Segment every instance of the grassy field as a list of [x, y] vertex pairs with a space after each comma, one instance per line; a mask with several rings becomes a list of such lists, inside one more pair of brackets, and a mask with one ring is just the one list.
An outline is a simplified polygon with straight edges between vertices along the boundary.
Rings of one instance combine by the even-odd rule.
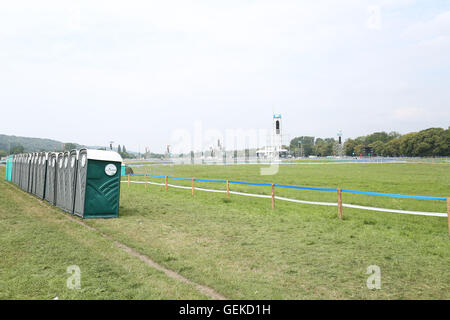
[[[450, 299], [450, 239], [448, 235], [446, 218], [418, 216], [366, 211], [344, 208], [344, 220], [337, 219], [337, 208], [297, 204], [277, 201], [276, 209], [272, 211], [270, 199], [248, 198], [233, 194], [228, 202], [225, 195], [198, 191], [192, 196], [190, 191], [170, 188], [167, 193], [159, 186], [123, 183], [121, 188], [120, 219], [85, 221], [91, 226], [197, 283], [211, 287], [227, 298], [236, 299]], [[110, 241], [68, 220], [56, 209], [46, 206], [2, 181], [0, 185], [1, 253], [0, 294], [4, 298], [51, 298], [55, 295], [66, 298], [197, 298], [202, 297], [191, 286], [177, 283], [115, 248]], [[260, 166], [168, 166], [134, 167], [135, 173], [148, 173], [190, 178], [206, 178], [323, 187], [338, 187], [381, 192], [441, 196], [450, 196], [450, 166], [441, 164], [331, 164], [327, 165], [283, 165], [275, 176], [260, 176]], [[401, 199], [344, 194], [344, 202], [379, 207], [440, 212], [446, 212], [445, 202]], [[65, 267], [78, 262], [85, 263], [86, 288], [79, 292], [65, 290]], [[299, 199], [336, 202], [336, 192], [311, 192], [276, 188], [276, 195]], [[374, 264], [381, 268], [381, 290], [368, 290], [366, 268]], [[233, 190], [270, 194], [270, 188], [232, 185]], [[223, 184], [197, 183], [199, 187], [226, 189]], [[190, 186], [190, 182], [170, 181], [175, 184]], [[163, 179], [151, 179], [159, 183]]]
[[[204, 295], [198, 293], [193, 287], [167, 277], [165, 274], [149, 267], [142, 262], [116, 247], [111, 240], [106, 239], [99, 234], [67, 219], [64, 213], [3, 181], [4, 168], [0, 168], [1, 179], [0, 187], [0, 299], [82, 299], [206, 299]], [[71, 276], [67, 272], [67, 266], [78, 265], [81, 271], [81, 290], [67, 290], [66, 281]]]

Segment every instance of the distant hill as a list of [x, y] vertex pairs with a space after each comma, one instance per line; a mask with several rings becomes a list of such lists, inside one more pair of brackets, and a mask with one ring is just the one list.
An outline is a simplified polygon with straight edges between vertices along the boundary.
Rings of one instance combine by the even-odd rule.
[[[26, 152], [54, 151], [64, 150], [64, 143], [59, 141], [48, 139], [35, 138], [25, 137], [12, 136], [0, 134], [0, 150], [7, 151], [16, 146], [23, 146]], [[86, 146], [76, 144], [76, 148], [81, 148]]]

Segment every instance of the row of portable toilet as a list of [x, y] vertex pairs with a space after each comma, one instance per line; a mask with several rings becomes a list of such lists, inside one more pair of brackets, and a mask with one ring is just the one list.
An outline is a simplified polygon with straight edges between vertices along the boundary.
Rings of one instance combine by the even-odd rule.
[[43, 199], [65, 211], [83, 218], [107, 218], [118, 217], [120, 192], [120, 182], [122, 159], [118, 153], [111, 151], [82, 149], [68, 152], [44, 152], [15, 155], [12, 159], [11, 181], [23, 190]]

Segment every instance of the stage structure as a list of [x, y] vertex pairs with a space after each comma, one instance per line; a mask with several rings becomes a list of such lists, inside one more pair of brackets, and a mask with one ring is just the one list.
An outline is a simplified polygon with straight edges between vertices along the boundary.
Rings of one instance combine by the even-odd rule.
[[334, 149], [334, 153], [336, 157], [343, 157], [344, 155], [343, 141], [342, 137], [343, 135], [342, 130], [339, 130], [337, 134], [338, 138], [337, 142], [335, 144]]
[[274, 114], [273, 117], [272, 132], [270, 145], [265, 147], [264, 149], [257, 150], [257, 158], [263, 158], [276, 159], [282, 157], [286, 157], [289, 151], [283, 148], [283, 133], [282, 118], [281, 114]]

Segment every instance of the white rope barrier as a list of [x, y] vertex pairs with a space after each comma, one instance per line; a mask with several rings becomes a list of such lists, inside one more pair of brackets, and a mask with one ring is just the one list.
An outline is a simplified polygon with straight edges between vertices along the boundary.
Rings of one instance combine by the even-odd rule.
[[275, 199], [292, 202], [306, 204], [318, 205], [329, 206], [336, 206], [339, 204], [335, 203], [321, 202], [316, 202], [300, 200], [293, 199], [281, 197], [275, 196]]
[[358, 209], [376, 211], [407, 214], [416, 215], [432, 216], [441, 217], [447, 217], [447, 213], [426, 212], [415, 211], [411, 211], [392, 209], [379, 208], [363, 206], [358, 205], [346, 204], [343, 203], [343, 207], [353, 208]]
[[[374, 211], [396, 213], [408, 214], [415, 215], [432, 216], [441, 217], [448, 217], [447, 213], [426, 212], [414, 211], [392, 209], [380, 208], [364, 206], [348, 204], [343, 203], [342, 206], [345, 207], [357, 209]], [[338, 206], [338, 203], [321, 202], [317, 202], [301, 200], [287, 198], [283, 197], [275, 196], [275, 199], [283, 201], [305, 204], [317, 205], [328, 206]], [[230, 194], [240, 195], [244, 196], [262, 198], [267, 198], [269, 199], [273, 197], [269, 195], [252, 194], [240, 192], [233, 191], [229, 191]], [[223, 193], [227, 193], [227, 190], [208, 189], [195, 187], [195, 190], [203, 191], [208, 192]], [[165, 186], [165, 183], [160, 183], [140, 181], [130, 181], [130, 183], [144, 184], [146, 183], [161, 186]], [[192, 190], [192, 187], [181, 186], [170, 184], [168, 186], [175, 188]], [[120, 181], [123, 183], [128, 183], [128, 181]]]

